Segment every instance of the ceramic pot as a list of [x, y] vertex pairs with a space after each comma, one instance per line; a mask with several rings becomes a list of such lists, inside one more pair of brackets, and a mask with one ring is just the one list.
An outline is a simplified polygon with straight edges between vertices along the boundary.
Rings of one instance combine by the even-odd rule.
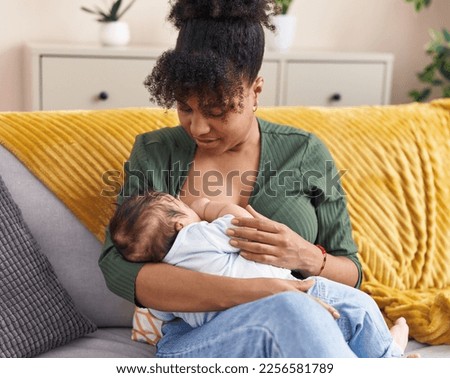
[[276, 28], [275, 33], [269, 33], [267, 40], [267, 45], [270, 50], [281, 51], [286, 51], [292, 46], [294, 39], [296, 31], [296, 16], [290, 15], [284, 14], [286, 15], [277, 15], [273, 17], [272, 21]]
[[101, 23], [100, 32], [100, 41], [102, 45], [107, 46], [124, 46], [128, 44], [130, 40], [130, 35], [129, 26], [126, 22], [120, 21], [116, 21], [110, 22]]

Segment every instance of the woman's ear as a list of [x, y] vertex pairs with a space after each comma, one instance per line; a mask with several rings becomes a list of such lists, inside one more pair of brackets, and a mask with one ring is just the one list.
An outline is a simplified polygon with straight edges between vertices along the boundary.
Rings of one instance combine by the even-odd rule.
[[184, 228], [184, 224], [180, 222], [175, 222], [174, 227], [175, 231], [178, 232], [183, 228]]
[[252, 91], [254, 95], [255, 101], [255, 105], [257, 105], [259, 96], [263, 90], [264, 80], [262, 76], [258, 76], [253, 83], [252, 87]]

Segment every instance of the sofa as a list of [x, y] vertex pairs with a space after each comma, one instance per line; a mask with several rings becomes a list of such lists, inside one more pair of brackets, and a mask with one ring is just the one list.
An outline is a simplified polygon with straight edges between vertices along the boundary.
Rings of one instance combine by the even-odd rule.
[[[149, 343], [132, 340], [132, 327], [136, 328], [135, 306], [115, 295], [107, 288], [98, 265], [104, 228], [111, 213], [120, 178], [121, 167], [137, 134], [178, 123], [175, 112], [151, 108], [131, 108], [94, 111], [12, 112], [0, 113], [0, 175], [6, 200], [0, 208], [0, 222], [3, 232], [0, 236], [0, 304], [0, 349], [2, 357], [138, 357], [154, 357], [156, 347]], [[343, 185], [348, 197], [350, 215], [364, 270], [363, 290], [374, 296], [389, 324], [399, 316], [405, 316], [412, 327], [407, 352], [419, 352], [424, 357], [450, 357], [450, 274], [449, 177], [447, 164], [450, 160], [450, 100], [438, 100], [427, 104], [407, 104], [392, 106], [363, 106], [347, 108], [281, 107], [258, 109], [258, 116], [284, 124], [289, 124], [314, 132], [327, 144], [341, 171]], [[104, 179], [105, 170], [113, 174]]]

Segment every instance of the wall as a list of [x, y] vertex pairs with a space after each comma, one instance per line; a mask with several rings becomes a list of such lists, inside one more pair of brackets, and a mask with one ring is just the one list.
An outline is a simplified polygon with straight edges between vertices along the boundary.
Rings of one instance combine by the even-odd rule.
[[[434, 0], [431, 8], [416, 14], [411, 5], [402, 0], [295, 0], [290, 12], [298, 15], [297, 33], [295, 47], [309, 50], [358, 51], [391, 52], [395, 54], [394, 78], [392, 97], [392, 103], [410, 102], [406, 92], [418, 85], [415, 75], [428, 61], [423, 49], [424, 44], [428, 41], [428, 29], [445, 27], [439, 20], [450, 19], [450, 9], [449, 0]], [[23, 111], [23, 45], [30, 42], [97, 43], [98, 23], [94, 21], [93, 16], [81, 11], [80, 6], [102, 5], [108, 0], [0, 0], [0, 8], [4, 12], [0, 26], [0, 111]], [[123, 19], [130, 23], [133, 44], [171, 46], [177, 34], [165, 20], [169, 7], [167, 0], [138, 0]]]

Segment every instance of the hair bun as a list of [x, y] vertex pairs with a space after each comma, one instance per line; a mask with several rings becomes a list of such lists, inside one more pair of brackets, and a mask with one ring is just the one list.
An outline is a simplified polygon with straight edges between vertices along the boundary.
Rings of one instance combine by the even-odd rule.
[[246, 20], [254, 22], [258, 22], [271, 29], [273, 28], [270, 22], [270, 17], [275, 14], [276, 6], [274, 0], [174, 0], [172, 3], [172, 8], [168, 18], [179, 30], [187, 21], [200, 18], [205, 19], [230, 19], [232, 18]]

